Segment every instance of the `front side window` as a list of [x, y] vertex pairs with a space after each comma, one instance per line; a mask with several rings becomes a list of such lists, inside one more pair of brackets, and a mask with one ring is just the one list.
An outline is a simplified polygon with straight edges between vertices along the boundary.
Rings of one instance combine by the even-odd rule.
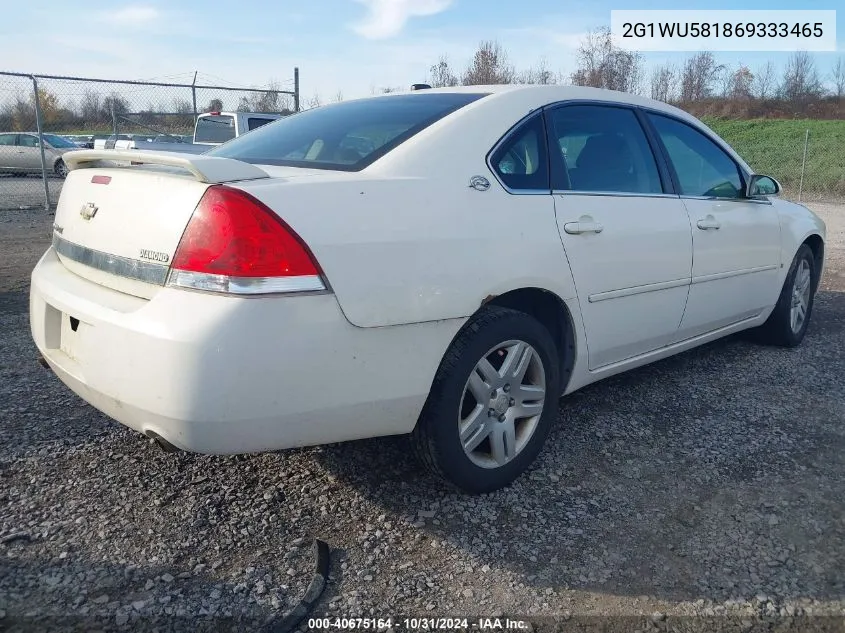
[[482, 97], [484, 93], [413, 93], [336, 103], [301, 112], [272, 122], [210, 151], [207, 155], [231, 158], [255, 164], [274, 165], [352, 171], [362, 169], [430, 125]]
[[535, 115], [529, 120], [520, 125], [491, 156], [491, 165], [507, 188], [517, 190], [550, 190], [548, 163], [543, 122], [540, 115]]
[[20, 134], [18, 145], [26, 147], [37, 147], [37, 137], [27, 134]]
[[552, 150], [558, 152], [559, 161], [554, 161], [552, 165], [560, 165], [556, 170], [556, 188], [588, 192], [610, 192], [644, 194], [657, 194], [664, 193], [656, 161], [644, 131], [633, 111], [626, 108], [597, 105], [571, 105], [555, 108], [549, 115]]
[[690, 126], [672, 118], [654, 114], [648, 115], [666, 149], [679, 181], [681, 195], [690, 196], [733, 198], [743, 197], [743, 180], [737, 165], [727, 153], [704, 134]]

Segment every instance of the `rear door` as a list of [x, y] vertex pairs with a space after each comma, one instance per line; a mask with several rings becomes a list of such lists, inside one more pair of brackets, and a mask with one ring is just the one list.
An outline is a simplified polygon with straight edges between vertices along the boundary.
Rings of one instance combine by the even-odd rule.
[[592, 104], [561, 105], [546, 112], [558, 228], [571, 266], [587, 336], [589, 367], [593, 370], [658, 349], [674, 339], [683, 314], [689, 288], [692, 260], [691, 226], [683, 204], [674, 192], [661, 156], [655, 152], [637, 112], [629, 107]]
[[693, 235], [693, 267], [689, 300], [679, 332], [679, 339], [690, 338], [758, 315], [776, 299], [780, 262], [780, 224], [777, 211], [769, 201], [745, 198], [745, 175], [734, 159], [707, 134], [676, 118], [652, 113], [648, 116], [666, 151], [691, 223]]
[[19, 168], [26, 171], [41, 171], [41, 153], [38, 144], [38, 136], [23, 133], [18, 135], [18, 153], [17, 155]]

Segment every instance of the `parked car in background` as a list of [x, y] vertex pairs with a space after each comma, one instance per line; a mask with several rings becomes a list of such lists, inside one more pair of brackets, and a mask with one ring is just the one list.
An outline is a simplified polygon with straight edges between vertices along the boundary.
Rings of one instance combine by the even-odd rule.
[[245, 112], [211, 112], [200, 114], [197, 119], [193, 140], [194, 144], [213, 145], [219, 145], [244, 134], [283, 117], [285, 115]]
[[112, 135], [102, 142], [95, 142], [94, 149], [134, 149], [183, 153], [202, 154], [219, 145], [281, 118], [284, 115], [260, 113], [238, 112], [211, 112], [198, 115], [193, 136], [158, 134], [152, 135], [126, 134]]
[[[4, 173], [25, 174], [42, 173], [42, 162], [38, 134], [33, 132], [8, 132], [0, 134], [0, 174]], [[44, 157], [47, 173], [63, 178], [67, 175], [67, 167], [61, 156], [66, 152], [81, 149], [76, 144], [58, 135], [52, 134], [43, 134], [44, 144]]]
[[[558, 417], [558, 398], [594, 382], [750, 328], [762, 342], [793, 348], [804, 339], [824, 266], [826, 225], [806, 207], [778, 198], [779, 183], [755, 171], [704, 123], [678, 108], [636, 95], [574, 86], [465, 86], [346, 101], [303, 112], [230, 141], [200, 157], [144, 151], [79, 151], [68, 156], [71, 171], [58, 203], [53, 242], [31, 275], [30, 316], [32, 337], [46, 362], [68, 387], [105, 414], [168, 447], [205, 453], [244, 453], [408, 433], [417, 453], [433, 473], [467, 492], [486, 492], [508, 485], [534, 462]], [[232, 129], [212, 116], [203, 126]], [[144, 164], [114, 168], [113, 159]]]

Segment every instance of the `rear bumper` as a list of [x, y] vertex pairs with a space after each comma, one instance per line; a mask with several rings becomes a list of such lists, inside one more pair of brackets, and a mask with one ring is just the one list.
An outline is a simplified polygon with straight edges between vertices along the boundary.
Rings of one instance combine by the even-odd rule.
[[50, 248], [33, 271], [30, 298], [31, 333], [40, 352], [59, 379], [98, 410], [140, 433], [152, 432], [178, 448], [194, 452], [224, 454], [263, 451], [411, 432], [422, 407], [441, 358], [463, 320], [370, 329], [355, 328], [345, 319], [333, 294], [272, 298], [233, 298], [163, 287], [150, 301], [107, 289], [67, 271]]

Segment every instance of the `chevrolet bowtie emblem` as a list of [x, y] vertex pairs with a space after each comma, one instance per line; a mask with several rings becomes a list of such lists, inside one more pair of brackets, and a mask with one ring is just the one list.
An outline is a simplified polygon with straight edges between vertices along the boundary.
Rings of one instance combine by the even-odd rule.
[[88, 220], [92, 219], [96, 214], [99, 208], [94, 204], [89, 202], [84, 205], [80, 211], [80, 214], [83, 219]]

